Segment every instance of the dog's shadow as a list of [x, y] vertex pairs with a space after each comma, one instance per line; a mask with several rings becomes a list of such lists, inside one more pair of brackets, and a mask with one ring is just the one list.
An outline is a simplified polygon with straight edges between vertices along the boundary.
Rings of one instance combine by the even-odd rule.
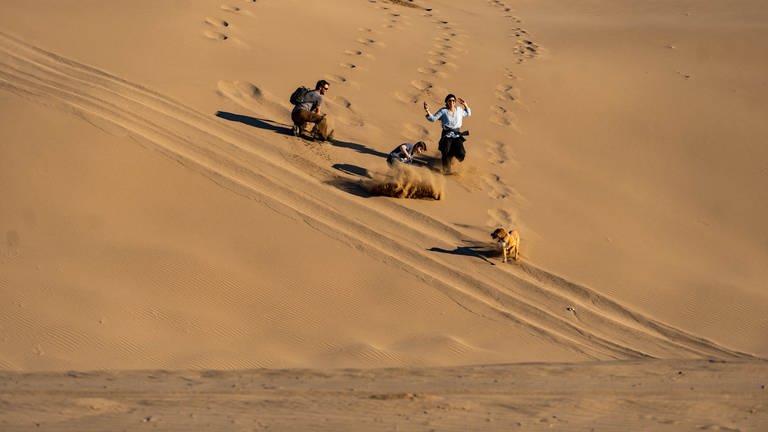
[[451, 250], [435, 247], [428, 249], [430, 251], [455, 255], [475, 257], [483, 260], [491, 265], [496, 265], [495, 263], [489, 260], [489, 258], [498, 258], [504, 253], [496, 247], [485, 244], [479, 244], [475, 244], [466, 246], [457, 246], [455, 249]]

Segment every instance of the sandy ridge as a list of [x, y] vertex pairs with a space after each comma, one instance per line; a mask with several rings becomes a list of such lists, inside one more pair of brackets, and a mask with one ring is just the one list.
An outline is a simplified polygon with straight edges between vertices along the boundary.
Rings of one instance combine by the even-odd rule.
[[[374, 230], [342, 214], [364, 215], [368, 210], [347, 200], [336, 201], [344, 195], [332, 192], [332, 199], [317, 199], [313, 197], [327, 197], [328, 191], [300, 174], [300, 170], [287, 169], [261, 154], [257, 155], [237, 143], [242, 138], [232, 138], [236, 133], [215, 123], [201, 114], [189, 115], [193, 111], [155, 94], [148, 101], [143, 89], [119, 79], [63, 59], [4, 36], [3, 51], [16, 62], [27, 63], [20, 68], [3, 63], [3, 80], [15, 89], [47, 97], [54, 95], [66, 104], [109, 120], [150, 140], [170, 157], [222, 184], [250, 197], [265, 200], [284, 212], [296, 214], [335, 238], [340, 239], [430, 280], [437, 280], [445, 293], [472, 310], [476, 308], [526, 326], [533, 331], [567, 344], [575, 350], [597, 357], [631, 357], [679, 353], [681, 344], [687, 345], [681, 352], [697, 355], [735, 356], [741, 355], [700, 339], [692, 338], [668, 327], [667, 336], [676, 342], [656, 335], [658, 328], [665, 328], [635, 314], [625, 313], [638, 323], [635, 329], [622, 326], [603, 309], [592, 316], [609, 322], [609, 337], [598, 336], [594, 330], [567, 321], [533, 304], [552, 304], [564, 298], [554, 297], [550, 291], [534, 284], [521, 291], [534, 292], [533, 298], [542, 302], [523, 301], [510, 294], [504, 287], [508, 285], [486, 280], [483, 273], [472, 275], [453, 270], [439, 259], [415, 248], [402, 239], [394, 240], [380, 233], [388, 230]], [[63, 71], [62, 65], [86, 75], [101, 78], [117, 89], [94, 88]], [[287, 178], [293, 183], [300, 182], [303, 190], [312, 189], [311, 199], [279, 185]], [[169, 115], [179, 125], [169, 128], [170, 122], [154, 122], [150, 119], [158, 115]], [[382, 212], [373, 212], [377, 217], [364, 219], [395, 226]], [[651, 341], [642, 343], [640, 349], [630, 348], [637, 335], [648, 337]], [[146, 111], [159, 101], [167, 106], [149, 116]], [[38, 56], [17, 54], [15, 48], [20, 46]], [[645, 352], [648, 348], [657, 349], [654, 345], [668, 345], [663, 349], [650, 354]], [[421, 265], [417, 271], [405, 263], [415, 260]], [[517, 287], [521, 285], [519, 278], [505, 281]], [[578, 308], [581, 317], [588, 317], [587, 309]], [[261, 173], [256, 173], [247, 166], [259, 166]], [[136, 107], [129, 111], [127, 102], [133, 102]], [[41, 69], [35, 62], [49, 63]], [[92, 95], [86, 97], [85, 87]], [[194, 127], [204, 133], [194, 133]]]

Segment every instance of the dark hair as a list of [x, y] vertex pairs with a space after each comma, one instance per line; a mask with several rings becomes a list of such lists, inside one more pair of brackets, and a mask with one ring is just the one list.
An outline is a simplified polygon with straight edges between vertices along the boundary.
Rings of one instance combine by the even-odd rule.
[[422, 150], [422, 151], [426, 152], [427, 150], [427, 146], [425, 142], [423, 141], [418, 141], [418, 142], [414, 144], [413, 149], [421, 148]]
[[445, 98], [444, 102], [445, 102], [446, 106], [447, 105], [450, 98], [456, 99], [455, 95], [453, 94], [448, 94]]
[[315, 90], [318, 90], [323, 87], [330, 84], [329, 83], [329, 82], [325, 80], [318, 80], [316, 84]]

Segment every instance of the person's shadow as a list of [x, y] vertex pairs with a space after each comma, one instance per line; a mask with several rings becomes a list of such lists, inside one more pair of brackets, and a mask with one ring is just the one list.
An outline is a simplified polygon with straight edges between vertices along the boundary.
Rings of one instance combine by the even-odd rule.
[[367, 147], [363, 145], [358, 143], [348, 142], [338, 140], [330, 141], [330, 144], [337, 147], [346, 148], [354, 150], [360, 153], [386, 158], [388, 154]]
[[350, 179], [346, 177], [338, 176], [332, 179], [326, 183], [346, 192], [359, 197], [368, 198], [372, 196], [368, 186], [366, 186], [367, 182], [372, 177], [366, 168], [350, 164], [334, 164], [333, 168], [347, 175], [354, 175], [358, 177], [357, 179]]
[[346, 174], [359, 176], [364, 178], [371, 179], [372, 177], [368, 170], [368, 169], [354, 165], [350, 164], [340, 164], [338, 163], [331, 166], [335, 169], [341, 172]]
[[239, 122], [254, 127], [275, 132], [284, 135], [292, 135], [292, 127], [286, 124], [277, 122], [271, 120], [263, 119], [221, 111], [217, 111], [215, 116], [234, 122]]
[[[261, 119], [244, 115], [221, 111], [217, 111], [216, 116], [229, 121], [238, 122], [261, 129], [269, 130], [282, 135], [293, 135], [292, 125], [277, 122], [267, 119]], [[333, 140], [328, 142], [334, 146], [354, 150], [360, 153], [368, 154], [385, 158], [389, 155], [367, 147], [359, 143], [350, 142], [338, 140]]]

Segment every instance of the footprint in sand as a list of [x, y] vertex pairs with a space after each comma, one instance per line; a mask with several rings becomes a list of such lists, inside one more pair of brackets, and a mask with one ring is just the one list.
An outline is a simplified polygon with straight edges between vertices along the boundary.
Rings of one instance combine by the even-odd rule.
[[352, 102], [347, 99], [343, 97], [339, 96], [337, 96], [334, 100], [335, 103], [347, 109], [352, 110]]
[[499, 175], [494, 174], [490, 173], [483, 176], [483, 179], [486, 185], [486, 190], [489, 197], [495, 200], [503, 200], [511, 196], [511, 190], [502, 180]]
[[501, 8], [505, 12], [511, 12], [512, 8], [508, 6], [508, 5], [501, 1], [492, 0], [489, 3], [497, 7]]
[[408, 95], [398, 91], [394, 93], [394, 95], [395, 99], [401, 102], [408, 104], [413, 104], [418, 103], [419, 99], [418, 95]]
[[263, 114], [267, 113], [271, 115], [285, 112], [285, 108], [274, 96], [267, 93], [253, 83], [241, 81], [222, 81], [217, 82], [217, 87], [220, 94], [232, 100], [242, 106], [255, 112]]
[[207, 30], [203, 32], [205, 36], [210, 39], [215, 40], [223, 41], [228, 39], [229, 38], [226, 34], [215, 31]]
[[383, 27], [388, 28], [394, 28], [401, 22], [399, 13], [391, 13], [387, 23], [382, 25]]
[[510, 212], [504, 209], [498, 208], [488, 210], [489, 219], [487, 225], [490, 227], [509, 227], [514, 225], [514, 219]]
[[520, 55], [526, 58], [530, 58], [535, 57], [538, 53], [538, 46], [532, 41], [527, 39], [523, 39], [518, 42], [516, 46], [515, 51]]
[[432, 50], [427, 52], [428, 55], [431, 56], [439, 58], [447, 61], [447, 59], [454, 59], [458, 57], [457, 55], [451, 53], [446, 50]]
[[[517, 58], [517, 63], [520, 64], [529, 59], [537, 56], [540, 52], [540, 47], [527, 37], [528, 33], [526, 30], [518, 26], [516, 26], [511, 30], [510, 37], [517, 39], [517, 41], [513, 49], [513, 53]], [[494, 6], [501, 8], [506, 13], [505, 18], [509, 19], [514, 25], [518, 25], [522, 23], [522, 19], [512, 14], [513, 9], [503, 2], [493, 0], [488, 2]]]
[[529, 38], [527, 31], [519, 27], [515, 27], [511, 32], [510, 37], [516, 39], [516, 42], [513, 48], [513, 53], [517, 59], [518, 64], [522, 63], [527, 60], [539, 56], [542, 50], [538, 45]]
[[428, 67], [420, 67], [416, 69], [418, 70], [417, 71], [422, 74], [433, 75], [444, 76], [445, 74], [441, 72], [440, 72], [436, 69]]
[[357, 42], [366, 46], [383, 46], [383, 44], [376, 41], [375, 39], [362, 37], [364, 38], [359, 38], [358, 37]]
[[342, 124], [358, 127], [364, 126], [366, 124], [364, 120], [353, 108], [353, 103], [347, 98], [341, 96], [337, 96], [329, 101], [329, 107], [334, 110], [334, 114], [339, 122], [344, 123]]
[[326, 74], [325, 76], [324, 74], [324, 79], [328, 80], [329, 82], [334, 83], [342, 84], [347, 82], [349, 80], [345, 77], [340, 75], [330, 74]]
[[433, 88], [434, 84], [431, 82], [423, 80], [413, 80], [415, 81], [411, 81], [411, 85], [418, 90], [423, 92]]
[[218, 89], [221, 94], [241, 104], [249, 107], [255, 104], [261, 104], [264, 100], [264, 96], [260, 88], [252, 83], [239, 81], [219, 81], [217, 84]]
[[339, 65], [344, 68], [348, 69], [353, 70], [357, 68], [357, 65], [352, 63], [340, 63]]
[[220, 9], [230, 12], [236, 13], [240, 12], [241, 8], [237, 6], [229, 5], [224, 4], [226, 5], [220, 5]]
[[525, 29], [519, 27], [515, 27], [512, 31], [512, 35], [515, 37], [520, 38], [527, 37], [528, 33]]
[[409, 123], [404, 123], [401, 133], [406, 139], [413, 141], [425, 140], [429, 135], [429, 131], [425, 126]]
[[514, 125], [514, 114], [506, 108], [502, 106], [499, 105], [491, 107], [492, 116], [490, 118], [491, 122], [497, 125], [506, 127]]
[[433, 68], [427, 68], [423, 67], [421, 68], [415, 69], [421, 73], [428, 75], [434, 75], [439, 74], [437, 69]]
[[512, 69], [509, 68], [505, 68], [505, 78], [515, 81], [519, 79]]
[[226, 28], [230, 25], [227, 21], [211, 17], [207, 17], [204, 21], [206, 25], [213, 28], [204, 31], [204, 35], [209, 39], [223, 41], [229, 39], [229, 36], [224, 33], [220, 31]]
[[519, 96], [519, 90], [514, 87], [515, 86], [504, 84], [500, 84], [496, 86], [494, 93], [497, 99], [506, 102], [513, 102], [517, 100]]
[[508, 160], [508, 155], [505, 144], [499, 141], [486, 141], [486, 150], [489, 155], [488, 161], [492, 164], [497, 165], [501, 165], [505, 164]]
[[209, 17], [205, 18], [205, 23], [213, 27], [220, 28], [225, 28], [230, 26], [229, 22], [221, 19]]

